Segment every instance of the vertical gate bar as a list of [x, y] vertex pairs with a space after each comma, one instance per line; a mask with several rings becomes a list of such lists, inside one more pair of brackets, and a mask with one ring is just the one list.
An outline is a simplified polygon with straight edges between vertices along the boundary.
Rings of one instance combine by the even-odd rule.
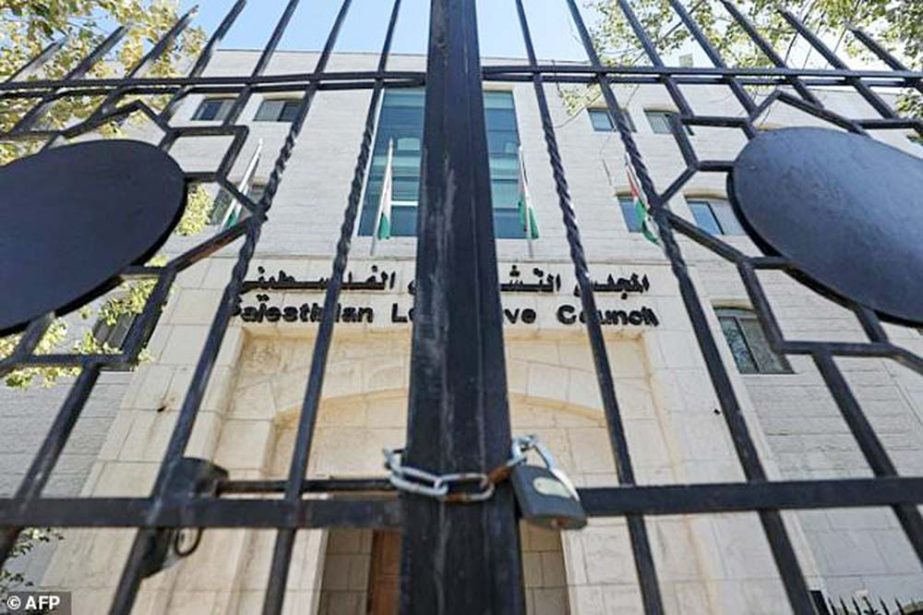
[[[871, 469], [876, 477], [897, 476], [898, 472], [851, 390], [848, 383], [829, 352], [818, 351], [813, 353], [812, 357], [854, 437]], [[894, 505], [893, 509], [918, 558], [923, 563], [923, 517], [915, 505]]]
[[[894, 70], [906, 72], [910, 70], [874, 39], [871, 35], [859, 28], [851, 28], [851, 32], [871, 51], [881, 60]], [[923, 78], [915, 78], [906, 81], [908, 87], [911, 87], [923, 93]]]
[[[638, 148], [621, 112], [619, 104], [606, 76], [600, 73], [597, 78], [602, 93], [619, 133], [628, 156], [651, 207], [651, 212], [658, 226], [663, 249], [669, 260], [701, 351], [715, 392], [718, 397], [741, 466], [748, 481], [766, 481], [767, 477], [719, 351], [699, 297], [667, 216], [667, 207], [658, 194]], [[775, 510], [763, 510], [759, 515], [790, 603], [796, 615], [814, 615], [813, 604], [798, 560], [779, 511]], [[578, 8], [574, 0], [566, 0], [590, 62], [595, 66], [601, 65], [600, 59]], [[630, 8], [621, 0], [621, 5], [627, 16], [633, 15]], [[647, 38], [644, 30], [635, 30], [640, 39]]]
[[[485, 472], [501, 464], [509, 457], [511, 439], [501, 313], [475, 3], [471, 0], [431, 0], [418, 224], [418, 235], [407, 440], [405, 464], [436, 473]], [[525, 612], [518, 528], [511, 486], [507, 482], [499, 484], [493, 497], [481, 503], [448, 504], [429, 497], [403, 493], [403, 533], [401, 572], [401, 613], [406, 614], [521, 614]]]
[[[850, 70], [848, 66], [812, 32], [807, 28], [799, 18], [786, 9], [780, 11], [783, 18], [803, 36], [813, 48], [819, 52], [824, 59], [837, 69]], [[868, 103], [884, 118], [893, 119], [899, 117], [873, 90], [858, 77], [848, 77], [847, 80]]]
[[[196, 61], [188, 76], [194, 78], [202, 75], [221, 41], [236, 21], [246, 4], [247, 0], [237, 0], [208, 41]], [[161, 112], [160, 116], [166, 123], [170, 120], [189, 89], [188, 86], [177, 91]]]
[[[61, 81], [65, 83], [82, 78], [92, 69], [94, 65], [104, 57], [128, 32], [128, 28], [124, 26], [119, 26], [71, 70]], [[47, 109], [54, 99], [60, 87], [55, 88], [56, 93], [43, 96], [36, 105], [31, 108], [13, 127], [9, 132], [12, 134], [25, 132], [31, 130], [38, 119]]]
[[[99, 376], [102, 366], [98, 361], [84, 367], [74, 383], [15, 494], [15, 498], [21, 501], [20, 506], [24, 508], [38, 498], [50, 478], [52, 472], [73, 430]], [[159, 311], [175, 276], [175, 271], [171, 270], [160, 277], [144, 310], [145, 315], [139, 318], [126, 340], [126, 346], [133, 344], [139, 348], [142, 333], [139, 326], [146, 321], [148, 327], [153, 327], [156, 321], [154, 311]], [[23, 527], [9, 527], [0, 532], [0, 567], [7, 558]], [[43, 319], [34, 321], [27, 330], [27, 336], [33, 333], [33, 326], [44, 324], [39, 330], [44, 331], [52, 319], [50, 315]]]
[[11, 353], [4, 358], [0, 360], [0, 378], [3, 378], [16, 369], [16, 364], [28, 357], [37, 347], [45, 335], [55, 318], [53, 313], [49, 313], [45, 315], [37, 318], [30, 322]]
[[879, 318], [875, 312], [869, 308], [858, 304], [855, 304], [850, 306], [859, 321], [870, 341], [880, 343], [888, 343], [889, 339], [887, 334]]
[[[272, 58], [278, 45], [282, 38], [298, 5], [301, 0], [290, 0], [278, 21], [270, 38], [263, 50], [260, 57], [251, 73], [252, 77], [262, 75]], [[246, 85], [238, 95], [227, 115], [221, 125], [227, 127], [235, 124], [250, 98], [252, 90], [252, 85]]]
[[[302, 405], [284, 496], [287, 501], [295, 502], [301, 498], [303, 484], [307, 470], [322, 393], [328, 355], [332, 343], [335, 324], [335, 313], [338, 303], [366, 177], [384, 82], [380, 75], [386, 68], [402, 0], [394, 0], [377, 67], [379, 75], [375, 82], [367, 111], [363, 134], [332, 267], [325, 294], [323, 309], [312, 353], [311, 365]], [[263, 610], [264, 615], [279, 614], [283, 606], [290, 563], [296, 535], [295, 529], [278, 530], [274, 546]], [[352, 0], [345, 0], [334, 26], [334, 32], [338, 31]]]
[[[532, 78], [555, 183], [579, 288], [582, 308], [586, 318], [586, 329], [591, 346], [601, 399], [605, 410], [611, 446], [616, 460], [616, 470], [619, 483], [627, 485], [635, 484], [635, 477], [628, 443], [615, 390], [611, 367], [595, 300], [595, 296], [570, 194], [545, 93], [542, 74], [535, 71]], [[660, 614], [664, 612], [657, 574], [646, 526], [642, 516], [626, 515], [626, 520], [643, 603], [647, 613]], [[530, 66], [534, 68], [538, 65], [527, 17], [522, 0], [516, 0], [517, 12]]]
[[[689, 12], [679, 0], [670, 0], [670, 4], [681, 20], [702, 48], [712, 63], [719, 68], [728, 68], [721, 55], [701, 29], [697, 22], [692, 18]], [[752, 98], [735, 76], [730, 76], [725, 79], [730, 89], [749, 116], [757, 108]], [[757, 132], [748, 116], [744, 131], [748, 138], [753, 138]]]
[[[274, 165], [264, 193], [253, 214], [247, 221], [244, 244], [240, 248], [238, 259], [221, 299], [179, 414], [152, 492], [152, 497], [161, 501], [166, 495], [165, 488], [174, 472], [178, 469], [184, 451], [192, 432], [197, 414], [203, 398], [229, 323], [238, 302], [245, 275], [254, 254], [261, 231], [298, 137], [304, 125], [316, 88], [316, 81], [310, 85], [310, 93], [304, 98]], [[110, 610], [111, 615], [130, 613], [141, 581], [141, 569], [148, 542], [155, 533], [151, 530], [139, 530], [136, 535], [118, 585]], [[298, 0], [290, 0], [254, 71], [255, 75], [265, 69], [290, 19]], [[322, 73], [329, 58], [337, 32], [333, 31], [318, 61], [315, 72]], [[249, 97], [249, 87], [241, 97]], [[242, 107], [236, 111], [238, 117]]]
[[[186, 28], [198, 10], [197, 5], [181, 16], [168, 31], [161, 36], [157, 42], [129, 71], [122, 80], [125, 84], [130, 83], [134, 80], [143, 76], [154, 62], [166, 52], [168, 48]], [[110, 109], [111, 105], [119, 100], [123, 96], [124, 86], [111, 90], [86, 121], [91, 122], [106, 114]], [[55, 146], [61, 136], [60, 134], [48, 140], [43, 149], [47, 149]]]
[[[779, 68], [787, 68], [785, 61], [775, 50], [759, 33], [756, 27], [730, 0], [720, 0], [725, 8], [753, 42], [774, 65]], [[823, 109], [823, 104], [801, 81], [797, 76], [785, 78], [803, 99]]]
[[[57, 461], [66, 444], [70, 434], [100, 374], [100, 365], [96, 363], [82, 369], [59, 410], [28, 470], [14, 496], [18, 501], [18, 506], [24, 509], [38, 497], [46, 484]], [[23, 527], [7, 527], [0, 530], [0, 568], [5, 563]]]
[[19, 79], [23, 79], [39, 70], [57, 51], [61, 49], [68, 39], [68, 36], [64, 36], [53, 41], [48, 45], [38, 54], [27, 62], [21, 67], [12, 73], [5, 81], [8, 82], [13, 82]]

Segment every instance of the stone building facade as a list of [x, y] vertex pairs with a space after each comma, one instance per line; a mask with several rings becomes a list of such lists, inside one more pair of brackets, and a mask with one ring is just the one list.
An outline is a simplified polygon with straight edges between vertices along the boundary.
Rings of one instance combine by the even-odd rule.
[[[271, 210], [248, 279], [255, 282], [227, 335], [186, 455], [212, 459], [237, 478], [285, 477], [317, 330], [312, 304], [320, 303], [354, 168], [369, 93], [325, 91], [318, 95]], [[612, 367], [639, 484], [735, 481], [743, 477], [670, 268], [659, 247], [632, 230], [631, 212], [618, 199], [628, 192], [620, 141], [591, 110], [569, 116], [557, 87], [547, 86], [559, 142], [603, 319]], [[487, 84], [487, 89], [511, 95], [518, 138], [540, 237], [498, 239], [510, 402], [514, 434], [537, 433], [578, 486], [616, 485], [617, 480], [590, 350], [582, 323], [570, 258], [531, 84]], [[343, 291], [308, 474], [312, 477], [383, 477], [381, 448], [401, 446], [405, 437], [415, 239], [401, 236], [375, 241], [361, 232], [354, 237], [349, 269], [354, 285]], [[54, 494], [145, 496], [149, 491], [239, 245], [234, 244], [181, 274], [148, 348], [151, 358], [132, 373], [109, 374], [92, 399], [52, 484]], [[716, 333], [724, 358], [762, 456], [773, 478], [871, 477], [871, 471], [809, 358], [774, 359], [748, 319], [749, 300], [734, 266], [683, 238], [682, 247]], [[773, 614], [789, 612], [777, 571], [755, 513], [647, 518], [667, 613]], [[784, 513], [811, 587], [827, 596], [923, 599], [923, 571], [890, 509], [857, 509]], [[529, 613], [641, 613], [641, 603], [625, 523], [598, 519], [580, 532], [553, 533], [522, 526], [522, 548]], [[195, 554], [144, 582], [134, 613], [147, 615], [259, 613], [274, 536], [273, 531], [208, 530]], [[286, 613], [354, 614], [372, 612], [392, 595], [398, 538], [383, 531], [301, 531], [286, 598]], [[901, 474], [923, 473], [923, 379], [886, 359], [851, 359], [838, 361]], [[133, 535], [130, 531], [71, 531], [35, 569], [43, 587], [72, 589], [76, 614], [97, 614], [112, 594]], [[782, 328], [790, 339], [861, 341], [863, 330], [852, 314], [781, 273], [760, 276]], [[53, 391], [2, 392], [0, 486], [14, 490], [60, 393]], [[635, 138], [658, 187], [668, 185], [685, 167], [672, 135], [661, 132], [663, 114], [674, 110], [664, 88], [644, 85], [615, 89], [636, 126]], [[749, 254], [757, 250], [727, 217], [724, 173], [698, 173], [669, 206], [695, 224], [711, 225], [725, 242]], [[264, 150], [252, 183], [264, 182], [288, 129], [283, 108], [255, 95], [241, 116], [251, 131], [232, 179], [240, 178], [260, 141]], [[690, 136], [701, 159], [732, 161], [746, 140], [739, 129], [696, 127]], [[186, 170], [212, 169], [228, 144], [220, 138], [181, 139], [171, 152]], [[696, 111], [713, 115], [743, 114], [728, 90], [717, 85], [684, 88]], [[258, 52], [222, 51], [212, 60], [208, 75], [243, 74], [254, 65]], [[784, 105], [770, 106], [762, 127], [828, 124]], [[279, 52], [268, 73], [303, 73], [315, 63], [312, 53]], [[826, 107], [853, 117], [869, 113], [847, 92], [821, 92]], [[174, 122], [207, 125], [201, 96], [189, 96]], [[887, 325], [894, 343], [923, 354], [923, 336], [917, 330]], [[374, 66], [374, 56], [339, 54], [331, 62], [332, 71]], [[920, 156], [923, 151], [901, 132], [873, 136]], [[389, 69], [422, 69], [423, 57], [395, 55]], [[164, 250], [177, 253], [194, 240], [174, 238]], [[279, 288], [284, 279], [307, 283], [301, 289]]]

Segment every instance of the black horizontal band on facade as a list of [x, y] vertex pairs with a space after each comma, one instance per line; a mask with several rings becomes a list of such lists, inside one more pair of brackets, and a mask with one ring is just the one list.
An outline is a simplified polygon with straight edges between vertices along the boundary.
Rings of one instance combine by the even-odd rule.
[[[147, 498], [44, 498], [22, 508], [19, 501], [8, 498], [0, 498], [0, 526], [107, 527], [317, 528], [326, 527], [398, 527], [400, 523], [400, 502], [391, 495], [370, 496], [360, 490], [383, 491], [390, 488], [384, 479], [331, 480], [305, 480], [305, 491], [316, 493], [335, 491], [354, 491], [357, 495], [340, 499], [304, 499], [294, 503], [277, 500], [198, 499], [158, 504]], [[899, 504], [923, 504], [923, 478], [883, 478], [678, 485], [603, 487], [578, 489], [589, 517], [611, 517], [632, 514], [656, 515], [701, 514], [830, 508], [884, 507]], [[232, 481], [222, 490], [226, 493], [252, 493], [281, 492], [285, 486], [284, 481]]]

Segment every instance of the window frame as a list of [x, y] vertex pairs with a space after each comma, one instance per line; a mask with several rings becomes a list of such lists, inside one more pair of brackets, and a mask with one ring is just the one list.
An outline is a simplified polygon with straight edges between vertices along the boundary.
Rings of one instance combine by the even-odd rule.
[[[679, 116], [679, 112], [672, 109], [644, 108], [644, 114], [649, 126], [654, 134], [663, 135], [672, 135], [673, 133], [670, 129], [669, 116]], [[666, 131], [658, 130], [655, 125], [651, 120], [652, 115], [664, 116], [667, 129]], [[691, 136], [695, 134], [690, 126], [680, 123], [685, 129], [687, 134]]]
[[[518, 181], [522, 140], [515, 91], [510, 88], [494, 88], [486, 87], [483, 91], [485, 101], [484, 116], [488, 148], [492, 197], [497, 187]], [[400, 153], [407, 154], [411, 153], [419, 157], [422, 153], [422, 123], [419, 136], [411, 138], [419, 139], [420, 149], [411, 150], [394, 150], [395, 157], [392, 180], [391, 221], [391, 239], [417, 239], [416, 224], [414, 220], [412, 233], [401, 230], [407, 228], [403, 217], [412, 212], [415, 221], [419, 201], [396, 197], [409, 195], [397, 193], [396, 187], [401, 179], [406, 180], [412, 178], [407, 173], [407, 165], [398, 165]], [[356, 238], [372, 238], [375, 232], [366, 227], [370, 218], [374, 229], [375, 213], [366, 213], [367, 208], [372, 212], [378, 207], [369, 200], [371, 194], [380, 198], [380, 177], [375, 176], [372, 168], [376, 163], [376, 157], [381, 156], [379, 138], [376, 133], [362, 197], [362, 206], [355, 232]], [[495, 240], [529, 241], [524, 230], [519, 234], [513, 235], [509, 233], [501, 234], [500, 220], [509, 220], [511, 215], [519, 216], [519, 206], [498, 206], [494, 199], [493, 206]], [[515, 136], [515, 151], [490, 151], [491, 135], [510, 133]], [[385, 130], [385, 124], [382, 120], [386, 103], [395, 93], [407, 96], [422, 90], [401, 88], [387, 90], [380, 103], [378, 131]], [[506, 111], [511, 115], [511, 126], [497, 125], [494, 130], [490, 130], [491, 112]], [[419, 109], [421, 119], [425, 109], [425, 101], [418, 107], [412, 99], [405, 99], [403, 104], [396, 103], [388, 109], [405, 108]], [[501, 104], [496, 104], [498, 94], [509, 98]], [[405, 122], [402, 127], [416, 128], [411, 122]], [[387, 126], [387, 134], [391, 133], [395, 126]], [[397, 140], [411, 139], [406, 136]], [[417, 181], [420, 175], [413, 175]]]
[[[200, 121], [223, 122], [233, 106], [236, 99], [235, 97], [221, 96], [209, 96], [202, 99], [191, 117], [191, 121]], [[209, 118], [200, 117], [204, 108], [208, 105], [217, 101], [221, 102], [215, 117]]]
[[[285, 118], [286, 112], [290, 105], [300, 105], [304, 99], [297, 97], [282, 96], [278, 97], [264, 97], [256, 111], [253, 118], [253, 122], [282, 123], [291, 123], [294, 118]], [[266, 105], [273, 103], [282, 103], [278, 113], [274, 119], [270, 119], [265, 117], [260, 117]]]
[[[684, 196], [685, 201], [696, 226], [705, 232], [715, 236], [707, 230], [700, 224], [695, 212], [694, 204], [704, 204], [719, 231], [716, 236], [729, 237], [737, 237], [746, 236], [746, 231], [737, 216], [729, 200], [723, 197], [709, 196]], [[716, 213], [715, 204], [720, 204], [735, 221], [737, 228], [730, 232], [722, 222], [723, 218]]]
[[[128, 334], [138, 315], [138, 314], [130, 312], [120, 313], [115, 324], [110, 324], [103, 318], [99, 318], [94, 324], [91, 330], [91, 334], [94, 340], [101, 345], [117, 350], [121, 351]], [[112, 338], [117, 338], [117, 343], [114, 344], [109, 342], [116, 341]]]
[[[629, 194], [617, 194], [616, 198], [625, 226], [629, 233], [638, 234], [643, 233], [643, 226], [642, 221], [638, 219], [637, 214], [634, 208], [634, 198]], [[626, 214], [626, 207], [629, 207], [631, 212], [631, 222]]]
[[[617, 132], [614, 124], [608, 112], [608, 108], [602, 107], [588, 107], [587, 111], [591, 126], [595, 132]], [[631, 133], [637, 133], [637, 128], [630, 111], [626, 108], [620, 108], [623, 115]], [[601, 115], [605, 117], [609, 128], [603, 128], [599, 127], [593, 118]]]
[[[735, 364], [738, 372], [743, 375], [782, 375], [795, 373], [785, 355], [777, 353], [771, 347], [760, 322], [757, 313], [749, 308], [737, 306], [720, 305], [713, 308], [721, 331]], [[723, 325], [725, 321], [732, 321], [755, 369], [751, 370], [745, 369], [738, 360]], [[765, 344], [764, 351], [773, 356], [778, 364], [778, 367], [762, 365], [754, 348], [755, 341]], [[750, 321], [755, 322], [763, 340], [753, 340], [748, 336], [746, 327], [742, 326], [741, 321]]]

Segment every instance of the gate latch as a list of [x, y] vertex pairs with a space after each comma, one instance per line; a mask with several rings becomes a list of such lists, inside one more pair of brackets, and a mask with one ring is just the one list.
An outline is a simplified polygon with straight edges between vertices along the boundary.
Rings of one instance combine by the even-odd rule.
[[[142, 564], [142, 575], [145, 579], [173, 565], [179, 560], [192, 554], [200, 544], [203, 528], [166, 528], [156, 530], [149, 542]], [[187, 457], [180, 460], [178, 469], [167, 488], [167, 499], [186, 499], [196, 497], [217, 496], [219, 485], [228, 478], [228, 471], [204, 459]]]

